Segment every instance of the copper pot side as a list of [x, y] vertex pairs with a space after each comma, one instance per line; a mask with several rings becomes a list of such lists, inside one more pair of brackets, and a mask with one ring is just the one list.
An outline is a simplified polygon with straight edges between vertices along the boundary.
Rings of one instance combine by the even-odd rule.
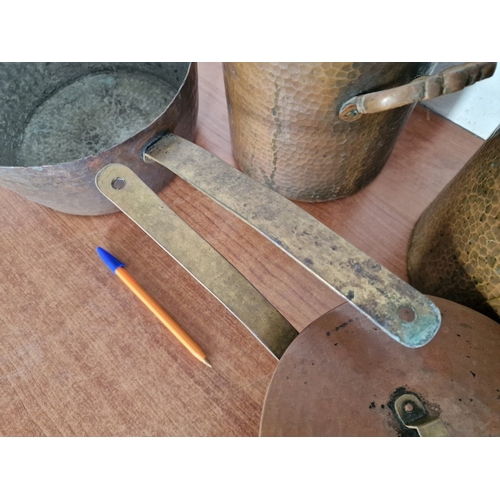
[[228, 106], [233, 153], [238, 166], [248, 175], [290, 199], [313, 202], [330, 200], [351, 195], [369, 184], [378, 174], [386, 162], [414, 105], [379, 113], [367, 115], [355, 122], [347, 122], [338, 117], [342, 105], [351, 98], [362, 93], [385, 89], [408, 83], [417, 77], [429, 74], [433, 67], [433, 63], [224, 63], [224, 77]]
[[475, 309], [498, 321], [500, 319], [500, 129], [499, 127], [448, 185], [442, 191], [423, 213], [415, 226], [411, 240], [408, 256], [408, 268], [410, 283], [421, 292], [446, 298]]

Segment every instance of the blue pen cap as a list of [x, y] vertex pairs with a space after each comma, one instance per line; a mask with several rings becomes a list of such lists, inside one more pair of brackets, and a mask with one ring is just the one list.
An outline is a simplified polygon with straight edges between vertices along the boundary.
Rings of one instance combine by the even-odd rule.
[[110, 270], [114, 273], [115, 273], [118, 268], [121, 267], [125, 267], [125, 264], [123, 263], [111, 254], [102, 248], [101, 247], [97, 247], [97, 252], [98, 254]]

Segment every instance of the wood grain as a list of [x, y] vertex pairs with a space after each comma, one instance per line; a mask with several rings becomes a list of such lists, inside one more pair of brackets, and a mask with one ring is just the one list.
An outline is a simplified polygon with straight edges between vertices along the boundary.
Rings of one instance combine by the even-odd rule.
[[[94, 217], [81, 217], [62, 214], [30, 202], [4, 189], [0, 190], [0, 297], [0, 436], [257, 436], [264, 394], [278, 362], [217, 301], [122, 214]], [[380, 176], [363, 191], [347, 199], [327, 203], [299, 205], [402, 278], [406, 279], [406, 252], [411, 230], [422, 211], [484, 141], [423, 108], [417, 108], [402, 134], [392, 156]], [[299, 330], [344, 301], [259, 235], [177, 177], [161, 194], [161, 198], [246, 276]], [[220, 63], [199, 63], [200, 108], [196, 143], [233, 165], [226, 107]], [[102, 264], [94, 249], [101, 245], [127, 263], [127, 269], [203, 348], [214, 366], [211, 370], [195, 360]]]

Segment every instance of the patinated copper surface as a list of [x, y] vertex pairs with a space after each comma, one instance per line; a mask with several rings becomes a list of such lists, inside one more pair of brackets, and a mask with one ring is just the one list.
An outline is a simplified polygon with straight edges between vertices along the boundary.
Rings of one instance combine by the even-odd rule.
[[410, 350], [390, 341], [386, 336], [374, 335], [374, 326], [346, 303], [321, 317], [305, 329], [290, 346], [280, 361], [267, 393], [262, 414], [260, 434], [266, 436], [409, 436], [418, 434], [401, 423], [394, 410], [394, 403], [401, 394], [415, 394], [423, 403], [429, 415], [440, 420], [450, 436], [500, 436], [500, 325], [475, 311], [444, 299], [431, 297], [441, 310], [443, 320], [441, 329], [433, 340], [422, 348]]
[[500, 128], [498, 128], [458, 174], [444, 189], [424, 212], [415, 226], [408, 255], [408, 271], [411, 284], [424, 293], [444, 297], [482, 312], [495, 319], [500, 321]]
[[224, 77], [228, 107], [233, 154], [238, 165], [245, 173], [290, 199], [314, 202], [329, 200], [350, 195], [367, 185], [375, 178], [385, 164], [412, 109], [409, 105], [380, 114], [368, 115], [361, 120], [350, 123], [339, 118], [339, 111], [344, 102], [359, 94], [405, 84], [422, 75], [429, 74], [434, 66], [429, 63], [224, 63]]
[[[224, 77], [229, 115], [233, 154], [238, 165], [245, 173], [290, 199], [310, 202], [325, 201], [351, 195], [371, 182], [384, 166], [416, 101], [438, 95], [442, 92], [456, 91], [478, 80], [491, 76], [495, 68], [494, 63], [481, 63], [456, 70], [448, 69], [446, 81], [437, 75], [427, 82], [414, 80], [432, 73], [433, 63], [331, 63], [224, 63]], [[414, 82], [411, 86], [391, 89]], [[388, 90], [380, 95], [370, 93]], [[357, 103], [348, 103], [353, 97]]]
[[[100, 194], [94, 183], [96, 173], [108, 163], [125, 162], [155, 191], [160, 191], [174, 176], [160, 165], [148, 165], [142, 161], [141, 151], [150, 140], [158, 134], [170, 131], [190, 140], [194, 138], [198, 106], [197, 68], [195, 63], [1, 63], [0, 68], [0, 166], [0, 185], [36, 202], [62, 212], [81, 215], [98, 215], [117, 211], [116, 207]], [[98, 76], [103, 89], [97, 89], [103, 102], [114, 116], [111, 121], [116, 129], [116, 135], [104, 141], [103, 136], [109, 135], [110, 118], [105, 113], [88, 113], [84, 106], [93, 102], [88, 96], [82, 94], [89, 88], [85, 84], [86, 78], [95, 84]], [[74, 126], [85, 120], [86, 125], [79, 131], [64, 128], [63, 117], [78, 117]], [[164, 91], [166, 97], [162, 99], [157, 114], [151, 107], [152, 94], [161, 96]], [[36, 163], [38, 151], [41, 159], [56, 159], [57, 164]], [[114, 87], [121, 82], [127, 92], [113, 93]], [[72, 85], [75, 92], [64, 100], [64, 94]], [[36, 121], [37, 115], [43, 108], [46, 119]], [[140, 115], [146, 125], [137, 127], [135, 122]], [[76, 151], [88, 151], [80, 157], [74, 157]], [[144, 108], [149, 106], [150, 114], [144, 117]], [[80, 147], [74, 147], [73, 141], [81, 142]], [[50, 151], [58, 147], [62, 151]], [[150, 95], [144, 94], [146, 87]]]

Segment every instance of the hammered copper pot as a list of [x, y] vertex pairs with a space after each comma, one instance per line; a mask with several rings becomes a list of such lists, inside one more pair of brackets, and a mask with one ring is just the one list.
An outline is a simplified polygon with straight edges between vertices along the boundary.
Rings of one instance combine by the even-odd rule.
[[0, 186], [7, 188], [30, 200], [62, 212], [80, 215], [98, 215], [117, 211], [116, 207], [100, 194], [95, 185], [95, 175], [104, 166], [113, 162], [126, 162], [157, 193], [172, 180], [173, 174], [157, 164], [146, 164], [142, 158], [143, 151], [152, 138], [170, 131], [191, 141], [194, 137], [198, 108], [197, 63], [161, 62], [123, 63], [0, 63]]
[[495, 319], [500, 321], [500, 126], [421, 215], [414, 229], [408, 256], [408, 271], [411, 284], [422, 292], [446, 298], [477, 310]]
[[448, 69], [438, 75], [428, 76], [436, 64], [427, 62], [411, 63], [338, 63], [224, 63], [224, 77], [229, 115], [233, 154], [238, 165], [246, 174], [290, 199], [313, 202], [330, 200], [351, 195], [367, 185], [378, 175], [391, 154], [400, 133], [416, 102], [459, 90], [494, 73], [495, 63], [468, 63]]

